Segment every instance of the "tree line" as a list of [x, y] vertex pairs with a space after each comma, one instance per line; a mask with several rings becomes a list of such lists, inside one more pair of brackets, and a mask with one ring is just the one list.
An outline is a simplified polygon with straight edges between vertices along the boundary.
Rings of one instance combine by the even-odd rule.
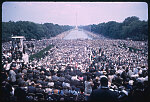
[[69, 30], [73, 28], [72, 26], [65, 25], [61, 25], [50, 23], [39, 24], [37, 23], [26, 21], [18, 21], [16, 22], [11, 21], [7, 22], [2, 22], [2, 42], [6, 42], [11, 40], [11, 36], [13, 35], [14, 36], [25, 36], [26, 40], [29, 40], [34, 39], [39, 40], [43, 38], [50, 38], [55, 36], [65, 31]]
[[84, 26], [80, 26], [79, 28], [90, 31], [95, 33], [100, 34], [106, 37], [116, 39], [130, 39], [138, 41], [143, 41], [148, 40], [148, 21], [143, 21], [139, 20], [139, 18], [135, 16], [131, 16], [133, 17], [128, 17], [121, 23], [119, 23], [115, 21], [110, 21], [106, 23], [95, 24]]

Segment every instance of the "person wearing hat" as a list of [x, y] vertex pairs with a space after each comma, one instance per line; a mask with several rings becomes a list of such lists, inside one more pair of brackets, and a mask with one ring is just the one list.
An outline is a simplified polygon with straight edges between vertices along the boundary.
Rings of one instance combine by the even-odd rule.
[[100, 85], [101, 84], [99, 89], [96, 89], [91, 92], [93, 93], [91, 93], [88, 101], [94, 101], [109, 102], [116, 102], [117, 100], [118, 94], [116, 92], [109, 90], [108, 85], [108, 81], [107, 77], [101, 77], [100, 81]]

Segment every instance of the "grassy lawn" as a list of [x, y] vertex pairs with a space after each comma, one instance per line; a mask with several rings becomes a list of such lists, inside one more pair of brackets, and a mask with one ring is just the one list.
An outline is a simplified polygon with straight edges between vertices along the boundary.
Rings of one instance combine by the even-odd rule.
[[37, 59], [39, 59], [43, 57], [44, 59], [45, 54], [44, 56], [44, 52], [45, 52], [52, 48], [53, 46], [54, 48], [54, 45], [50, 45], [48, 46], [42, 50], [35, 54], [31, 55], [30, 54], [29, 60], [31, 60], [31, 61], [36, 58]]

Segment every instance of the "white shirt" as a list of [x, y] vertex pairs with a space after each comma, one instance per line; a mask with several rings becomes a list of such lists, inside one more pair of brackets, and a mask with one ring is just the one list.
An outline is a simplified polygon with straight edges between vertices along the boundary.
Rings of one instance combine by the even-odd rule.
[[8, 63], [6, 66], [6, 70], [9, 70], [10, 68], [11, 63]]
[[92, 85], [91, 87], [92, 82], [85, 81], [85, 94], [91, 94], [92, 90]]

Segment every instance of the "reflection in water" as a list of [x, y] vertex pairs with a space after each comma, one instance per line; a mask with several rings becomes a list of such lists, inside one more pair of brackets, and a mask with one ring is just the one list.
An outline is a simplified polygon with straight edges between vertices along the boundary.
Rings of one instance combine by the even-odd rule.
[[84, 31], [80, 30], [74, 30], [72, 31], [68, 34], [68, 35], [63, 38], [65, 39], [93, 39], [87, 35]]

